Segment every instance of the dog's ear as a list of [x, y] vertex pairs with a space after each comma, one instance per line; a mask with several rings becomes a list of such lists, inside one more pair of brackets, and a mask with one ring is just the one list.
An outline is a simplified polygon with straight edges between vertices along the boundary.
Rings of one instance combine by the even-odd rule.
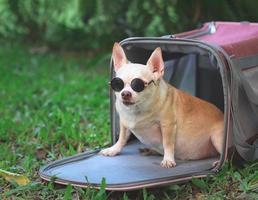
[[115, 71], [117, 72], [117, 70], [125, 64], [128, 63], [126, 56], [123, 49], [120, 45], [120, 44], [116, 42], [117, 43], [114, 43], [112, 54], [112, 57]]
[[147, 66], [150, 67], [155, 76], [156, 80], [160, 79], [163, 76], [164, 72], [164, 64], [162, 56], [162, 51], [160, 47], [159, 47], [154, 50], [154, 51], [151, 55], [148, 61], [147, 62]]

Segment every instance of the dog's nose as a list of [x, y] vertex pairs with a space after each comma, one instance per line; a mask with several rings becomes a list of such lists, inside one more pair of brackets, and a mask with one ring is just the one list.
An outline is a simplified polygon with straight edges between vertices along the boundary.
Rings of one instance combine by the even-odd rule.
[[127, 91], [123, 91], [121, 94], [122, 98], [126, 100], [130, 99], [132, 96], [131, 92]]

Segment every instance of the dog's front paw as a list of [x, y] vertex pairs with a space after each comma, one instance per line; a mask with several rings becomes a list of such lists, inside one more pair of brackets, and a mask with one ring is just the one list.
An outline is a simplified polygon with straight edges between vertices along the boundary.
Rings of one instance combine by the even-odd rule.
[[161, 163], [161, 166], [165, 168], [171, 168], [176, 166], [176, 162], [174, 160], [170, 159], [163, 159]]
[[101, 150], [100, 153], [101, 154], [105, 156], [114, 156], [120, 153], [121, 150], [119, 148], [112, 146], [112, 147]]

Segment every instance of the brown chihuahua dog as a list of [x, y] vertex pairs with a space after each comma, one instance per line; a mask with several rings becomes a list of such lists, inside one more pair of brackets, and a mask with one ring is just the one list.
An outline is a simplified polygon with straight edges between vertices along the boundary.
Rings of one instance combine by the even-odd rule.
[[162, 52], [160, 48], [156, 48], [145, 65], [133, 63], [129, 63], [121, 46], [115, 42], [112, 55], [116, 77], [111, 80], [111, 88], [115, 91], [116, 99], [116, 108], [120, 118], [120, 132], [118, 141], [112, 147], [102, 150], [100, 153], [106, 156], [114, 156], [120, 153], [123, 148], [132, 132], [141, 142], [164, 156], [160, 166], [167, 168], [176, 166], [175, 158], [183, 160], [190, 160], [201, 159], [214, 156], [222, 152], [223, 132], [224, 128], [223, 113], [215, 106], [205, 101], [179, 90], [167, 83], [163, 80], [164, 68], [164, 64], [162, 56]]

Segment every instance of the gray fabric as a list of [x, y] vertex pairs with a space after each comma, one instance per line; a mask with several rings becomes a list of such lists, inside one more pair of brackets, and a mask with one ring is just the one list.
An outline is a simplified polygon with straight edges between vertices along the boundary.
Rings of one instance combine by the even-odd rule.
[[236, 90], [234, 94], [235, 94], [235, 99], [233, 105], [233, 109], [234, 113], [233, 115], [234, 123], [234, 127], [233, 131], [234, 131], [233, 139], [236, 146], [236, 148], [239, 153], [245, 160], [252, 161], [258, 159], [257, 155], [258, 150], [258, 146], [254, 144], [249, 144], [248, 145], [247, 140], [252, 137], [256, 134], [258, 133], [258, 116], [255, 110], [254, 109], [256, 106], [251, 103], [252, 102], [247, 99], [249, 99], [247, 94], [243, 87], [238, 86]]
[[196, 82], [197, 93], [196, 96], [211, 103], [215, 105], [223, 111], [225, 112], [225, 108], [226, 108], [224, 100], [224, 94], [225, 90], [223, 89], [222, 78], [215, 61], [213, 56], [207, 56], [199, 56], [197, 65]]
[[255, 150], [254, 157], [256, 159], [258, 159], [258, 139], [256, 139], [256, 140], [253, 144], [253, 145], [255, 149], [254, 152]]
[[196, 95], [196, 67], [197, 67], [196, 63], [196, 59], [197, 55], [195, 54], [190, 54], [182, 57], [178, 59], [169, 60], [164, 63], [165, 65], [164, 79], [171, 84], [177, 88], [182, 90], [194, 96]]
[[169, 60], [165, 62], [164, 63], [165, 68], [164, 71], [164, 75], [163, 77], [165, 81], [169, 82], [171, 79], [174, 73], [174, 68], [175, 70], [174, 64], [174, 60]]
[[113, 157], [107, 157], [97, 154], [88, 158], [76, 160], [76, 156], [73, 157], [60, 164], [51, 166], [51, 165], [41, 172], [43, 174], [50, 177], [54, 176], [67, 182], [71, 182], [79, 184], [100, 184], [103, 177], [105, 177], [107, 185], [126, 184], [130, 184], [139, 182], [171, 177], [171, 179], [185, 176], [206, 171], [212, 169], [212, 163], [218, 159], [212, 158], [202, 160], [190, 161], [177, 161], [177, 165], [175, 168], [165, 169], [159, 166], [163, 156], [146, 156], [140, 155], [138, 149], [145, 146], [136, 141], [135, 141], [125, 147], [120, 155]]
[[243, 85], [245, 89], [247, 95], [250, 101], [257, 106], [258, 106], [258, 66], [257, 66], [254, 68], [242, 71], [243, 76], [242, 77]]
[[232, 61], [234, 65], [239, 71], [242, 70], [249, 69], [247, 68], [258, 66], [258, 54], [254, 55], [253, 55], [245, 57], [238, 58], [232, 59]]
[[232, 90], [233, 95], [232, 99], [233, 111], [233, 117], [234, 121], [233, 126], [233, 140], [237, 150], [241, 157], [248, 161], [253, 161], [258, 159], [258, 141], [256, 141], [252, 144], [246, 141], [258, 134], [258, 62], [257, 64], [258, 59], [251, 55], [250, 60], [247, 58], [238, 59], [233, 61], [235, 67], [232, 71]]

